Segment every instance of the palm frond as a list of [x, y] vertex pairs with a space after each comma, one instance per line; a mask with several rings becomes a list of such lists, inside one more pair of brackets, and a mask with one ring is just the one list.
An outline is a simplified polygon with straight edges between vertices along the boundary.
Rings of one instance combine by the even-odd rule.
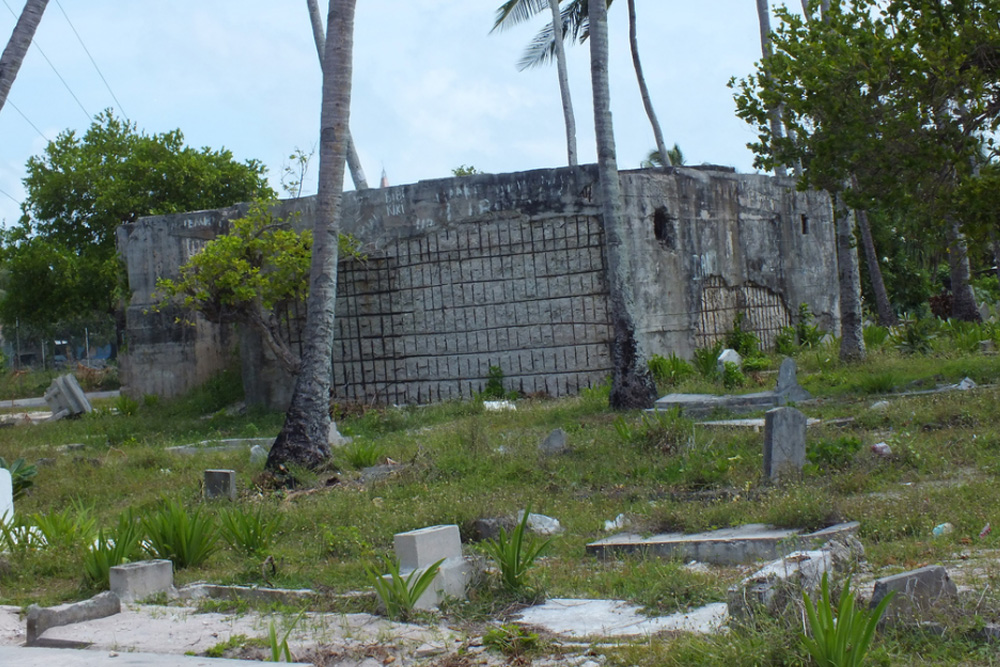
[[[580, 43], [586, 42], [589, 37], [589, 11], [588, 0], [571, 0], [561, 11], [564, 40]], [[554, 59], [555, 48], [553, 27], [550, 21], [533, 39], [524, 52], [517, 66], [520, 71], [545, 64]], [[611, 5], [613, 0], [608, 0], [607, 5]]]
[[527, 21], [537, 14], [548, 9], [548, 0], [507, 0], [497, 11], [495, 22], [491, 32], [503, 30]]

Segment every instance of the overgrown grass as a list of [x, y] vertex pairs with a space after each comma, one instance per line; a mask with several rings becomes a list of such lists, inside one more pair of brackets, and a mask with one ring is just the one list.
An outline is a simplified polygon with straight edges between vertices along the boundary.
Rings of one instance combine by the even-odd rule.
[[[901, 352], [888, 340], [862, 364], [843, 366], [823, 343], [797, 351], [800, 381], [822, 401], [798, 406], [812, 418], [854, 420], [809, 428], [810, 463], [800, 484], [776, 488], [762, 480], [762, 433], [708, 428], [678, 416], [609, 412], [605, 386], [562, 400], [519, 399], [515, 412], [491, 413], [474, 401], [419, 407], [369, 409], [342, 405], [337, 415], [339, 428], [402, 464], [392, 477], [361, 483], [354, 474], [316, 476], [314, 489], [274, 490], [243, 451], [204, 451], [196, 455], [173, 454], [166, 447], [215, 439], [275, 435], [282, 415], [227, 409], [239, 400], [238, 379], [231, 373], [179, 401], [141, 400], [125, 415], [107, 402], [82, 419], [0, 429], [0, 457], [38, 465], [34, 484], [17, 503], [18, 519], [30, 525], [35, 514], [64, 526], [50, 529], [67, 536], [65, 549], [17, 549], [1, 557], [10, 565], [0, 569], [0, 604], [55, 604], [88, 596], [102, 584], [83, 582], [85, 549], [73, 534], [71, 507], [86, 508], [106, 547], [126, 509], [138, 517], [153, 517], [166, 499], [221, 526], [223, 510], [281, 520], [265, 547], [245, 548], [240, 537], [175, 575], [179, 586], [194, 580], [318, 588], [339, 594], [368, 588], [365, 567], [391, 553], [393, 534], [439, 523], [458, 523], [466, 541], [473, 535], [476, 518], [513, 516], [525, 507], [558, 518], [567, 531], [552, 542], [530, 572], [532, 588], [547, 596], [621, 598], [661, 615], [724, 599], [726, 589], [742, 575], [732, 568], [695, 572], [676, 562], [635, 558], [600, 563], [585, 554], [585, 544], [606, 535], [603, 522], [625, 513], [639, 532], [703, 530], [752, 522], [814, 528], [839, 520], [859, 520], [870, 564], [877, 573], [949, 559], [962, 550], [1000, 547], [997, 536], [977, 537], [985, 524], [1000, 517], [1000, 415], [997, 389], [901, 396], [956, 382], [967, 376], [984, 386], [1000, 380], [1000, 359], [941, 345], [951, 334], [938, 330], [933, 356]], [[725, 637], [652, 640], [611, 653], [612, 664], [801, 664], [807, 658], [796, 640], [802, 624], [775, 619], [733, 628]], [[874, 664], [961, 664], [961, 655], [978, 654], [981, 643], [961, 632], [931, 641], [892, 633], [876, 640], [872, 655]], [[458, 622], [503, 618], [513, 600], [487, 579], [466, 604], [448, 609]], [[233, 508], [201, 501], [200, 481], [207, 468], [236, 469], [240, 495]], [[570, 453], [556, 457], [540, 455], [537, 444], [556, 426], [567, 431]], [[968, 626], [1000, 608], [998, 576], [978, 609], [962, 613]], [[722, 391], [721, 379], [684, 377], [671, 391]], [[375, 608], [371, 597], [348, 603], [332, 597], [317, 606], [352, 611]], [[954, 534], [933, 540], [930, 530], [946, 520], [955, 526]], [[894, 452], [887, 459], [873, 454], [869, 446], [884, 440]], [[92, 581], [101, 581], [105, 567], [96, 562]], [[273, 556], [274, 569], [260, 567], [264, 554]], [[887, 409], [870, 409], [883, 396], [889, 396]], [[346, 469], [365, 462], [345, 459], [337, 462]]]

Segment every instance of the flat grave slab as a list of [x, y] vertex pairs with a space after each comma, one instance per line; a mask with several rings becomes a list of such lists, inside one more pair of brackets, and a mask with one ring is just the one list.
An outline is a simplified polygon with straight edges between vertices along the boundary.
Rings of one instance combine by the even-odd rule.
[[[58, 648], [16, 647], [0, 646], [0, 664], [21, 667], [50, 667], [55, 664], [61, 667], [230, 667], [254, 665], [262, 665], [259, 661], [216, 659], [193, 656], [97, 650], [71, 650]], [[311, 663], [289, 663], [293, 665], [305, 666]]]
[[856, 533], [859, 526], [858, 522], [841, 523], [812, 533], [796, 529], [780, 529], [763, 524], [753, 524], [695, 534], [669, 533], [647, 536], [629, 533], [612, 536], [586, 545], [587, 553], [602, 558], [612, 558], [620, 554], [644, 554], [695, 561], [720, 565], [732, 565], [749, 563], [760, 560], [772, 560], [791, 551], [823, 543], [839, 535]]
[[725, 603], [716, 603], [686, 612], [660, 617], [651, 617], [642, 613], [638, 607], [622, 601], [593, 599], [550, 599], [543, 604], [524, 609], [514, 621], [518, 623], [541, 627], [553, 633], [573, 638], [596, 637], [623, 637], [646, 636], [662, 632], [684, 632], [706, 634], [718, 632], [729, 616]]
[[776, 407], [779, 403], [778, 396], [773, 392], [759, 392], [739, 395], [685, 394], [676, 393], [663, 396], [655, 402], [652, 411], [668, 411], [679, 407], [683, 416], [690, 417], [705, 416], [717, 410], [733, 412], [749, 412]]

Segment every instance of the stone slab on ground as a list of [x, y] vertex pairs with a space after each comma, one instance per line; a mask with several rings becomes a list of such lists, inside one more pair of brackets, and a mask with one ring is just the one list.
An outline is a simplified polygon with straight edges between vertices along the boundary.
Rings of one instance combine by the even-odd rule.
[[275, 439], [273, 436], [269, 438], [243, 438], [212, 440], [207, 440], [185, 445], [167, 447], [164, 451], [179, 454], [194, 454], [210, 452], [249, 449], [257, 445], [269, 450]]
[[760, 560], [772, 560], [792, 549], [821, 544], [839, 535], [856, 533], [859, 525], [856, 521], [837, 525], [812, 533], [806, 533], [797, 529], [779, 529], [763, 524], [753, 524], [696, 534], [670, 533], [647, 536], [629, 533], [616, 535], [588, 544], [586, 553], [603, 558], [612, 558], [619, 554], [646, 554], [723, 565], [732, 565], [748, 563]]
[[26, 644], [31, 645], [36, 644], [42, 634], [52, 628], [109, 617], [121, 612], [121, 603], [117, 595], [109, 591], [105, 591], [87, 600], [46, 608], [33, 604], [28, 607], [27, 622]]
[[[263, 615], [257, 612], [240, 614], [200, 613], [194, 607], [153, 605], [130, 605], [114, 616], [49, 629], [42, 637], [43, 641], [63, 643], [89, 644], [93, 650], [116, 651], [123, 655], [133, 652], [183, 654], [187, 652], [200, 653], [239, 634], [254, 638], [267, 638], [270, 619], [279, 625], [289, 621], [286, 614]], [[444, 626], [425, 627], [392, 622], [380, 617], [368, 614], [308, 613], [296, 626], [288, 642], [294, 655], [300, 655], [302, 650], [320, 645], [341, 646], [362, 643], [389, 643], [408, 650], [431, 641], [451, 640], [458, 635]], [[24, 643], [24, 621], [20, 619], [18, 607], [0, 607], [0, 645], [19, 645]], [[10, 663], [0, 660], [0, 665], [21, 665], [15, 662]], [[14, 632], [6, 630], [16, 624]]]
[[655, 402], [652, 411], [667, 411], [678, 408], [685, 417], [698, 417], [707, 415], [715, 411], [746, 412], [769, 409], [778, 406], [778, 398], [775, 393], [770, 391], [736, 395], [692, 394], [682, 394], [676, 393], [663, 396]]
[[726, 603], [715, 603], [688, 612], [659, 617], [650, 617], [640, 612], [640, 608], [622, 601], [586, 599], [551, 599], [542, 604], [525, 609], [514, 619], [516, 623], [540, 627], [553, 633], [573, 638], [596, 637], [619, 637], [644, 636], [664, 632], [683, 632], [707, 634], [717, 632], [727, 620]]
[[[748, 418], [746, 419], [713, 420], [697, 422], [697, 426], [724, 428], [751, 428], [758, 432], [765, 427], [765, 418]], [[807, 418], [807, 426], [814, 426], [818, 424], [825, 423], [821, 420], [813, 418]]]
[[[0, 665], [8, 665], [20, 667], [50, 667], [54, 665], [61, 667], [230, 667], [254, 665], [261, 665], [258, 661], [219, 659], [180, 655], [127, 652], [122, 653], [106, 650], [78, 650], [51, 648], [0, 646]], [[310, 663], [285, 663], [304, 666]]]

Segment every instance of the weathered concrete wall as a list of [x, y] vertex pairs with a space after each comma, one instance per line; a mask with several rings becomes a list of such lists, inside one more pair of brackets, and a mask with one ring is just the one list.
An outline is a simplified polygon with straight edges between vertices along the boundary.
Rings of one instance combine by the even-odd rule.
[[[345, 195], [343, 228], [364, 242], [367, 261], [340, 263], [333, 387], [339, 398], [388, 403], [426, 402], [470, 395], [484, 387], [490, 365], [502, 367], [509, 387], [528, 393], [569, 394], [603, 379], [610, 372], [608, 307], [596, 169], [584, 167], [439, 180]], [[748, 325], [769, 342], [801, 302], [807, 302], [824, 325], [837, 320], [836, 272], [828, 200], [814, 193], [797, 193], [791, 181], [696, 169], [675, 169], [669, 173], [642, 171], [621, 173], [630, 249], [634, 257], [639, 342], [644, 352], [686, 356], [730, 330], [736, 312], [745, 312]], [[178, 265], [241, 211], [233, 210], [143, 219], [119, 231], [120, 246], [128, 261], [133, 295], [128, 321], [131, 359], [125, 382], [131, 392], [176, 395], [224, 361], [224, 335], [205, 323], [179, 330], [162, 318], [152, 322], [143, 314], [156, 276], [173, 276]], [[278, 406], [287, 401], [290, 385], [257, 342], [243, 336], [242, 355], [250, 399]], [[284, 204], [301, 212], [300, 224], [310, 224], [315, 203], [306, 199]]]

